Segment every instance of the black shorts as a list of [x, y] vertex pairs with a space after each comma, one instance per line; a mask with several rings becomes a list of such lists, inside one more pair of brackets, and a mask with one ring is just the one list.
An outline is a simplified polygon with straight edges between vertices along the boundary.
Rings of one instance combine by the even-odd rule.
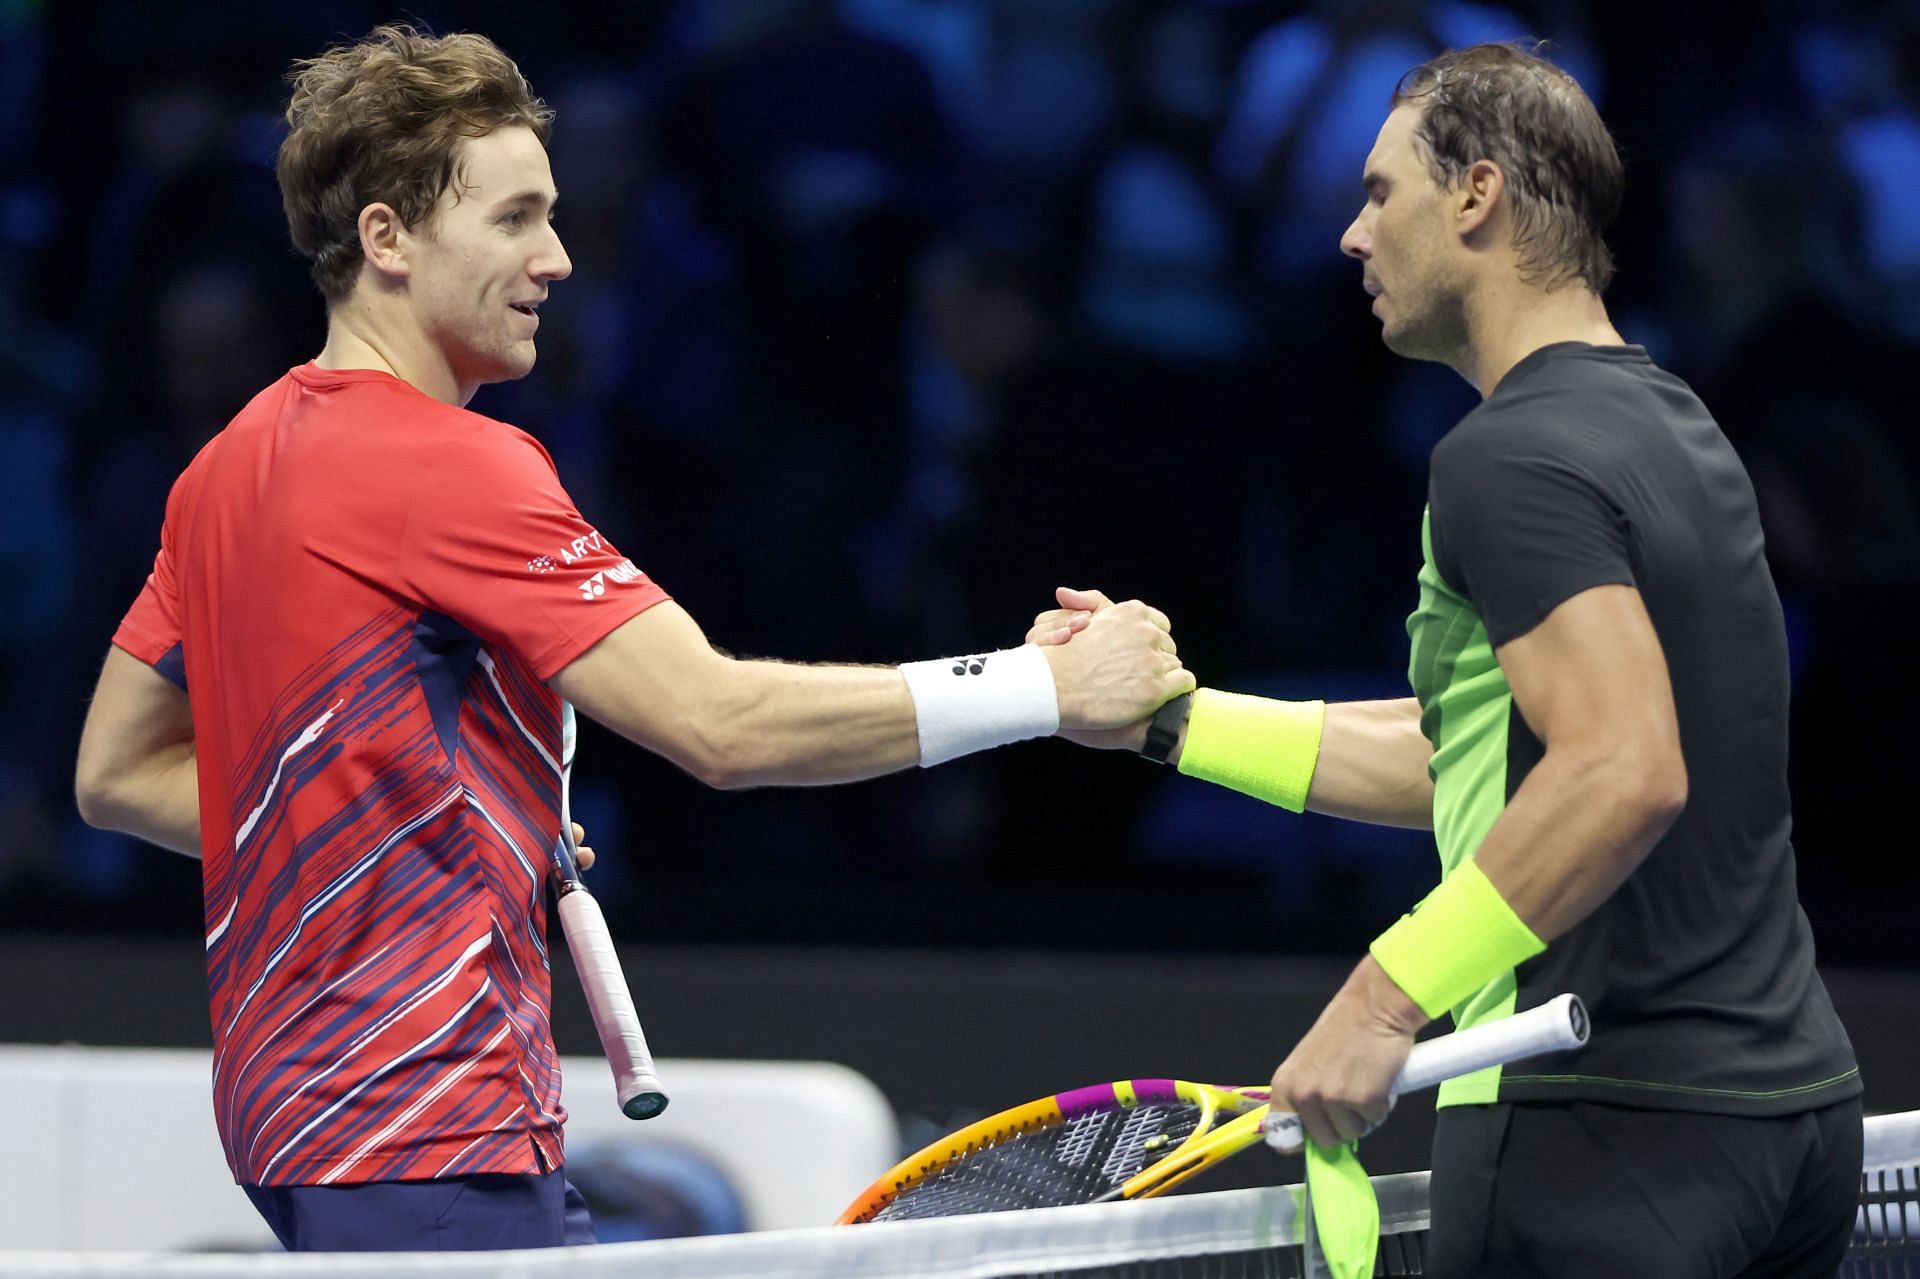
[[497, 1250], [594, 1244], [595, 1240], [586, 1202], [559, 1169], [545, 1174], [476, 1174], [439, 1180], [370, 1183], [332, 1186], [242, 1187], [289, 1252]]
[[1433, 1147], [1432, 1224], [1426, 1274], [1437, 1279], [1516, 1279], [1534, 1276], [1658, 1276], [1662, 1279], [1764, 1279], [1834, 1275], [1850, 1240], [1861, 1182], [1863, 1105], [1858, 1098], [1801, 1114], [1763, 1118], [1635, 1109], [1585, 1102], [1504, 1104], [1442, 1108]]

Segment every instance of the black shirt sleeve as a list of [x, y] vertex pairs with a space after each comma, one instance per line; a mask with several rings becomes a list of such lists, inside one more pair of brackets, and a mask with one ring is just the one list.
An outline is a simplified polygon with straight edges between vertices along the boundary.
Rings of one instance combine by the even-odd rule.
[[1432, 457], [1429, 508], [1434, 564], [1444, 580], [1474, 603], [1495, 648], [1527, 634], [1563, 601], [1594, 586], [1637, 583], [1629, 560], [1629, 530], [1621, 508], [1606, 492], [1599, 458], [1570, 434], [1540, 422], [1467, 421], [1442, 441]]

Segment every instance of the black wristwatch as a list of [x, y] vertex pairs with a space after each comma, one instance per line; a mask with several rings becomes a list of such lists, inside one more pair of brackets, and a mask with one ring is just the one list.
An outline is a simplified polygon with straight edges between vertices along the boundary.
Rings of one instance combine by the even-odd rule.
[[1192, 694], [1183, 694], [1163, 704], [1150, 722], [1140, 754], [1152, 762], [1165, 764], [1178, 738], [1180, 728], [1189, 713]]

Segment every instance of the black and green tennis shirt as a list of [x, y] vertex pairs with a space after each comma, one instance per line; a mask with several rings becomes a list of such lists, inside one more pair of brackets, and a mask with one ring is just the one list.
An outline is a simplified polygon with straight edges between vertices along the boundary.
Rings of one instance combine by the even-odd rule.
[[1787, 776], [1788, 658], [1783, 614], [1766, 562], [1753, 486], [1734, 450], [1688, 385], [1653, 365], [1642, 348], [1559, 343], [1528, 355], [1433, 450], [1418, 609], [1409, 619], [1410, 676], [1433, 752], [1435, 834], [1445, 874], [1470, 857], [1544, 752], [1515, 704], [1494, 652], [1534, 628], [1560, 603], [1592, 587], [1625, 583], [1640, 591], [1668, 662], [1690, 790], [1683, 814], [1624, 884], [1587, 919], [1453, 1011], [1461, 1027], [1534, 1006], [1565, 990], [1579, 994], [1593, 1015], [1594, 1035], [1585, 1049], [1463, 1078], [1443, 1089], [1440, 1104], [1573, 1098], [1657, 1108], [1768, 1115], [1811, 1109], [1858, 1093], [1861, 1085], [1851, 1046], [1815, 970], [1812, 934], [1797, 899]]

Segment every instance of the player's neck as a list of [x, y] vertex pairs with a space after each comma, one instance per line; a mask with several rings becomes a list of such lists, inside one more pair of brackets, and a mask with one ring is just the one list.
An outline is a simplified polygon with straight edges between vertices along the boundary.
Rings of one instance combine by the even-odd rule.
[[1570, 341], [1601, 345], [1623, 345], [1624, 340], [1612, 324], [1601, 297], [1578, 283], [1549, 291], [1511, 279], [1485, 292], [1469, 310], [1468, 366], [1461, 371], [1486, 399], [1511, 369], [1530, 354], [1550, 345]]
[[462, 386], [441, 351], [415, 325], [383, 317], [381, 306], [367, 304], [357, 294], [330, 308], [327, 342], [314, 362], [322, 369], [370, 369], [387, 372], [432, 397], [454, 406], [465, 406], [477, 388]]

